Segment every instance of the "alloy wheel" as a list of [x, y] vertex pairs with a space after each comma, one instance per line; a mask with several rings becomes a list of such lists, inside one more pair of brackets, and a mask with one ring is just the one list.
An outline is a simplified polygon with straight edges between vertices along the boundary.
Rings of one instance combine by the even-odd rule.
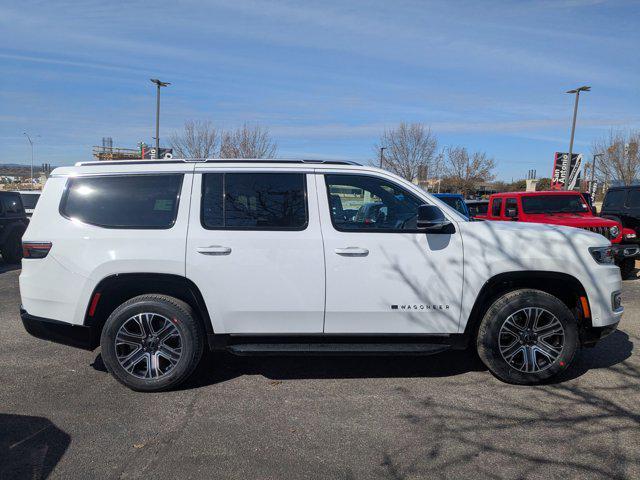
[[505, 320], [499, 332], [499, 347], [502, 357], [512, 368], [525, 373], [536, 373], [546, 370], [560, 357], [564, 346], [565, 335], [563, 326], [556, 316], [544, 308], [536, 307], [527, 307], [516, 311]]
[[182, 337], [176, 325], [168, 318], [160, 314], [147, 312], [134, 315], [123, 323], [116, 334], [115, 341], [116, 357], [122, 368], [130, 374], [140, 379], [155, 379], [160, 378], [169, 373], [178, 363], [182, 355]]

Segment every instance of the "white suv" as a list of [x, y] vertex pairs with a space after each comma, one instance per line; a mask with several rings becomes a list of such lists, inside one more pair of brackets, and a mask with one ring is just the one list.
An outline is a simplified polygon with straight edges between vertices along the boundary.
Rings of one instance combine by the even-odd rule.
[[610, 242], [600, 235], [577, 229], [511, 222], [472, 222], [414, 185], [386, 171], [345, 162], [214, 160], [174, 161], [92, 162], [56, 169], [48, 181], [23, 240], [24, 256], [20, 278], [23, 325], [33, 336], [88, 349], [101, 346], [104, 363], [117, 380], [135, 390], [154, 391], [175, 387], [193, 372], [206, 347], [241, 354], [329, 353], [333, 354], [430, 353], [473, 345], [491, 372], [504, 381], [528, 385], [545, 381], [570, 365], [580, 345], [591, 345], [616, 328], [623, 311], [620, 301], [621, 276], [611, 257]]

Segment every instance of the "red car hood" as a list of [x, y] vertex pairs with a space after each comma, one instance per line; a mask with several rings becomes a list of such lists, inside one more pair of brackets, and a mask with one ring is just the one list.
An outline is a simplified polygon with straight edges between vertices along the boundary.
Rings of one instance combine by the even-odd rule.
[[594, 227], [612, 227], [618, 225], [618, 223], [612, 220], [594, 216], [569, 213], [558, 213], [556, 214], [527, 214], [527, 219], [533, 222], [568, 226], [577, 228]]

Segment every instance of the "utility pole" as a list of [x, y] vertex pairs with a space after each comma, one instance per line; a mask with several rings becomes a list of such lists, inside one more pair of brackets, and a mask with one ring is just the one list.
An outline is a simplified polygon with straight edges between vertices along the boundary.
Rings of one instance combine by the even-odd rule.
[[380, 147], [380, 163], [379, 168], [383, 169], [384, 154], [384, 149], [385, 151], [386, 147]]
[[590, 91], [591, 87], [589, 86], [582, 86], [575, 89], [570, 90], [565, 93], [575, 94], [575, 101], [574, 106], [572, 126], [570, 140], [568, 158], [568, 171], [566, 172], [565, 179], [564, 190], [567, 190], [569, 184], [568, 180], [570, 176], [571, 172], [570, 170], [572, 161], [572, 154], [577, 114], [579, 100], [579, 96], [581, 91]]
[[[31, 138], [29, 134], [27, 132], [23, 132], [23, 133], [27, 138], [31, 148], [31, 156], [30, 177], [30, 183], [33, 184], [34, 166], [34, 143]], [[41, 136], [39, 135], [38, 135], [34, 138], [38, 138]]]
[[156, 142], [156, 158], [159, 158], [159, 127], [160, 105], [160, 91], [161, 87], [167, 87], [172, 83], [163, 82], [158, 79], [150, 79], [151, 82], [157, 85], [157, 98], [156, 121], [156, 134], [155, 138]]

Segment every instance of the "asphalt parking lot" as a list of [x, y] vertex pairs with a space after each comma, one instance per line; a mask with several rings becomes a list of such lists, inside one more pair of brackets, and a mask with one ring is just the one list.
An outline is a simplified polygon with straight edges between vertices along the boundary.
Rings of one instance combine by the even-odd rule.
[[640, 478], [640, 355], [634, 344], [640, 344], [640, 278], [624, 281], [625, 316], [620, 329], [593, 349], [582, 351], [574, 367], [556, 384], [532, 388], [506, 385], [493, 378], [471, 355], [453, 352], [430, 357], [326, 357], [250, 358], [221, 355], [209, 356], [195, 378], [181, 390], [159, 394], [140, 394], [125, 389], [105, 372], [98, 352], [82, 351], [30, 338], [19, 321], [18, 270], [0, 263], [0, 478], [228, 478], [232, 479], [337, 478], [347, 479], [474, 478]]

